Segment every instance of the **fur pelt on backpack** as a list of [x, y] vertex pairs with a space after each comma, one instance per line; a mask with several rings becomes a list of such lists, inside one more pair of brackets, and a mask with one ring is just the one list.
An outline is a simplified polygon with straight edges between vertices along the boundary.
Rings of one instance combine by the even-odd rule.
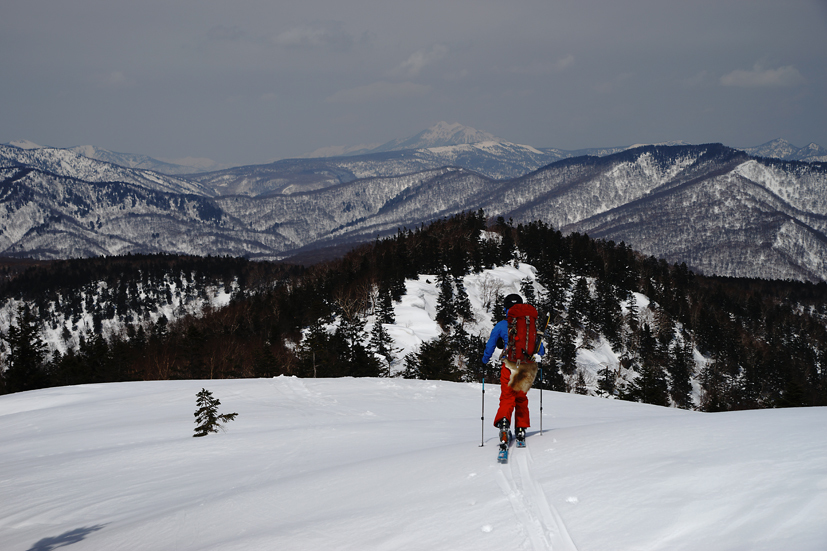
[[524, 361], [517, 363], [506, 359], [504, 362], [505, 366], [512, 372], [508, 384], [509, 387], [516, 391], [527, 393], [532, 386], [538, 370], [538, 366], [537, 362], [528, 362]]

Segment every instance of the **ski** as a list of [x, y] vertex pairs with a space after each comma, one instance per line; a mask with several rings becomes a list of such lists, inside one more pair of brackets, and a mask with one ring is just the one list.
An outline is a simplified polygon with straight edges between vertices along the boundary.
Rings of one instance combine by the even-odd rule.
[[518, 448], [525, 448], [526, 446], [525, 440], [519, 440], [518, 438], [516, 446]]
[[500, 440], [498, 456], [498, 463], [504, 464], [508, 462], [509, 449], [509, 445], [512, 439], [512, 435], [511, 431], [506, 429], [507, 430], [500, 430]]
[[508, 462], [508, 448], [502, 449], [504, 448], [500, 448], [499, 450], [497, 459], [498, 463], [503, 464], [507, 464]]

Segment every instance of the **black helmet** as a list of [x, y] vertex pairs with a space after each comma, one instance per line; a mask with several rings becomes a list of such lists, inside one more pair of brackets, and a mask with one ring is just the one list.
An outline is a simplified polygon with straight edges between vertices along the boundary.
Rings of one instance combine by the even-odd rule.
[[520, 295], [516, 294], [508, 294], [504, 299], [504, 307], [506, 314], [509, 309], [513, 306], [517, 304], [522, 304], [523, 301]]

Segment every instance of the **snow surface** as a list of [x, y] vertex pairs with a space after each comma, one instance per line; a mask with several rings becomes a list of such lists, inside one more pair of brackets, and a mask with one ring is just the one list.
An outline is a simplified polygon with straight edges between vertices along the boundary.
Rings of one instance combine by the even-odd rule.
[[[538, 392], [529, 392], [534, 423], [524, 450], [513, 450], [509, 465], [496, 464], [496, 430], [489, 424], [500, 393], [490, 387], [485, 394], [484, 447], [481, 443], [480, 384], [383, 379], [277, 379], [139, 382], [52, 388], [0, 397], [0, 545], [4, 551], [82, 550], [258, 550], [265, 549], [582, 550], [824, 550], [827, 546], [827, 441], [824, 437], [827, 408], [771, 410], [708, 414], [545, 391], [543, 433], [539, 434]], [[192, 439], [196, 392], [205, 387], [221, 400], [220, 413], [239, 413], [223, 432]]]

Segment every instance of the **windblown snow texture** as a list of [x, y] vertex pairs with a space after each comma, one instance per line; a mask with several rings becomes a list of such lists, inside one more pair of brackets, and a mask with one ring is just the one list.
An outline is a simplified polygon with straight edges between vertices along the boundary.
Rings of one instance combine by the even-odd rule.
[[[821, 551], [827, 538], [824, 520], [827, 441], [821, 437], [827, 418], [826, 408], [771, 410], [708, 414], [572, 395], [545, 393], [545, 434], [530, 429], [526, 449], [514, 449], [508, 465], [496, 464], [496, 428], [489, 427], [484, 448], [479, 446], [480, 387], [476, 384], [384, 379], [277, 379], [141, 382], [53, 388], [0, 397], [0, 469], [3, 475], [0, 509], [0, 548], [15, 551], [71, 546], [72, 551], [111, 549], [195, 550], [290, 549], [503, 549], [558, 550], [623, 549], [681, 550], [786, 549]], [[208, 388], [237, 419], [222, 433], [192, 439], [195, 394], [202, 388]], [[495, 410], [497, 392], [486, 393], [486, 411]]]

